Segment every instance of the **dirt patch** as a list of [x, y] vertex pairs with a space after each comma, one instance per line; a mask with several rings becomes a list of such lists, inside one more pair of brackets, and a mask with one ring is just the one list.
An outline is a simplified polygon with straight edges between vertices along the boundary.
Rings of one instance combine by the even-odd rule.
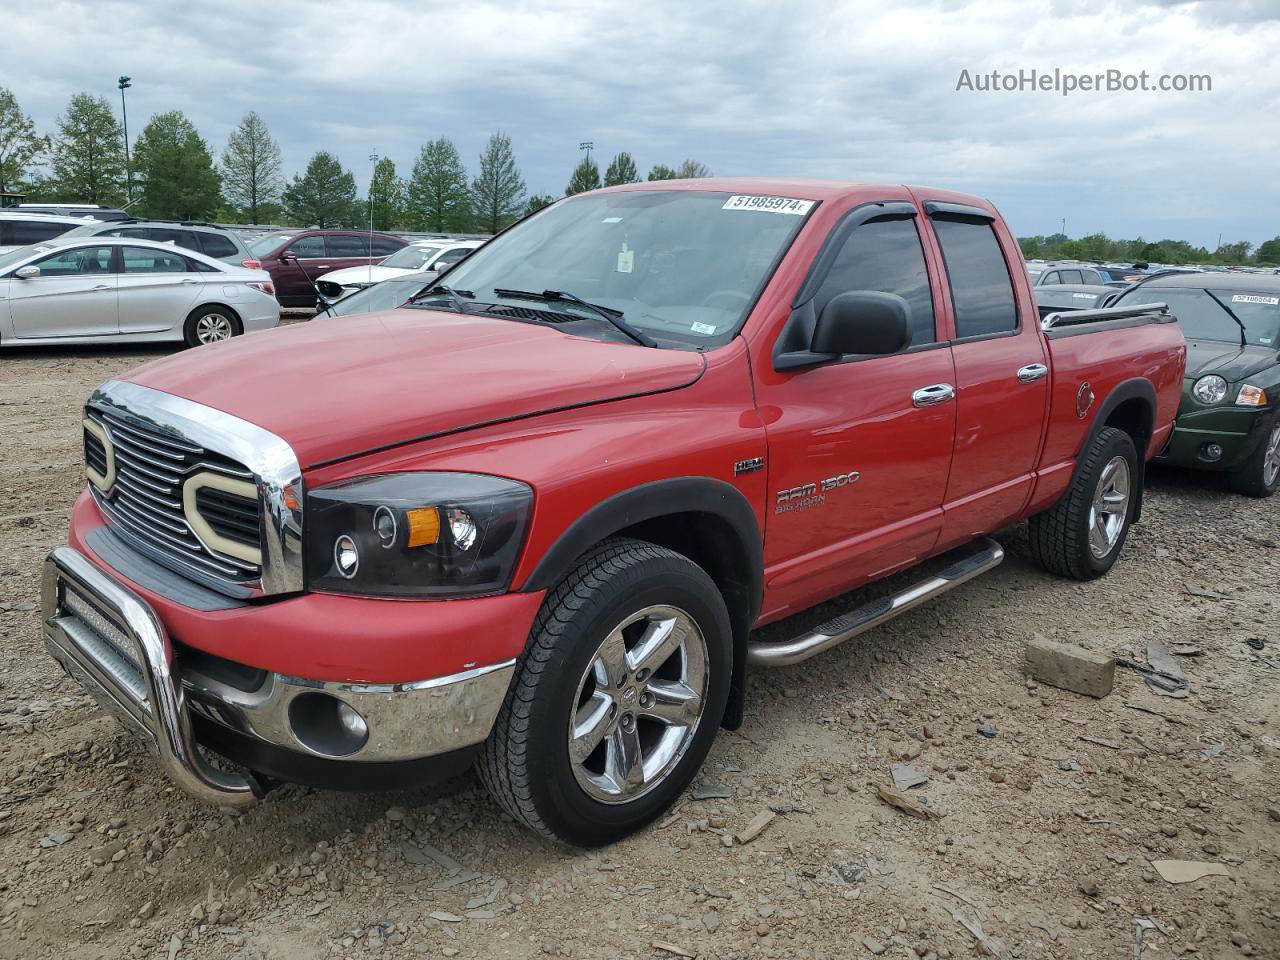
[[[1277, 503], [1236, 497], [1193, 473], [1153, 472], [1144, 514], [1111, 576], [1087, 586], [1056, 580], [1030, 566], [1021, 529], [1000, 535], [1010, 555], [999, 570], [805, 665], [751, 677], [747, 724], [737, 733], [722, 733], [697, 784], [667, 818], [625, 843], [591, 853], [555, 848], [514, 826], [468, 777], [435, 790], [362, 795], [284, 788], [241, 816], [226, 816], [175, 794], [146, 754], [59, 672], [44, 651], [35, 610], [41, 560], [65, 538], [67, 510], [82, 486], [81, 404], [94, 385], [163, 352], [78, 350], [0, 353], [0, 957], [100, 958], [491, 957], [969, 957], [1130, 957], [1141, 916], [1145, 956], [1280, 957], [1280, 635], [1276, 633], [1280, 538]], [[1191, 686], [1186, 699], [1159, 697], [1132, 671], [1120, 670], [1113, 694], [1097, 701], [1027, 682], [1022, 673], [1023, 643], [1035, 633], [1144, 661], [1147, 640], [1159, 637], [1178, 657]], [[928, 781], [902, 790], [940, 817], [914, 817], [880, 799], [901, 762]], [[1153, 861], [1209, 861], [1226, 873], [1176, 885], [1162, 879]], [[766, 809], [775, 815], [748, 844], [735, 840]], [[795, 624], [768, 630], [781, 639]], [[839, 611], [830, 603], [812, 621]]]

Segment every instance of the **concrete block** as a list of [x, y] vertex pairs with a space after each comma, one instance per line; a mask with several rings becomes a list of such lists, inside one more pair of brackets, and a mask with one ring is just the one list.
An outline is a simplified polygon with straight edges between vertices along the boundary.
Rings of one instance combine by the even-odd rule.
[[1112, 691], [1116, 664], [1112, 656], [1097, 653], [1075, 646], [1056, 642], [1037, 636], [1027, 643], [1025, 653], [1025, 667], [1027, 674], [1036, 680], [1062, 689], [1097, 698], [1105, 697]]

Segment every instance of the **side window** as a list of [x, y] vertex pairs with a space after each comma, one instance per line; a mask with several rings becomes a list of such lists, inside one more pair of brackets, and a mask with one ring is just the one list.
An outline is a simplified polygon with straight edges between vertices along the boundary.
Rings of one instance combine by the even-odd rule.
[[1058, 271], [1051, 271], [1045, 275], [1041, 282], [1042, 285], [1053, 285], [1061, 283], [1060, 274]]
[[1062, 270], [1063, 283], [1072, 284], [1080, 284], [1085, 282], [1083, 273], [1079, 270]]
[[359, 235], [340, 235], [330, 235], [326, 239], [326, 247], [329, 256], [337, 258], [361, 258], [370, 256], [369, 251], [369, 237]]
[[864, 290], [895, 294], [903, 298], [908, 304], [912, 346], [936, 342], [934, 310], [922, 248], [914, 219], [893, 219], [867, 222], [856, 227], [845, 242], [814, 298], [814, 309], [818, 315], [830, 299], [839, 294], [855, 290]]
[[6, 245], [23, 246], [51, 239], [64, 233], [69, 229], [67, 225], [55, 222], [29, 221], [13, 221], [0, 224], [0, 242]]
[[184, 273], [190, 272], [187, 259], [178, 253], [149, 248], [124, 246], [121, 250], [122, 254], [122, 272], [126, 274]]
[[112, 247], [107, 246], [99, 247], [78, 247], [56, 253], [37, 261], [33, 265], [40, 268], [42, 277], [54, 277], [112, 273]]
[[187, 249], [199, 251], [199, 244], [193, 231], [173, 228], [162, 228], [152, 227], [147, 229], [148, 238], [163, 243], [171, 243], [177, 246]]
[[297, 239], [290, 247], [289, 252], [300, 259], [316, 259], [326, 257], [324, 236], [313, 235]]
[[1018, 317], [1011, 276], [992, 227], [989, 223], [936, 218], [933, 223], [944, 257], [954, 305], [957, 338], [1012, 333], [1018, 329]]
[[233, 241], [227, 236], [215, 233], [200, 232], [196, 234], [201, 244], [202, 251], [205, 255], [217, 259], [227, 257], [233, 257], [237, 255], [238, 249]]
[[448, 250], [442, 254], [434, 261], [433, 266], [437, 268], [445, 266], [451, 265], [461, 260], [472, 252], [472, 248], [461, 247]]
[[391, 255], [401, 249], [403, 245], [387, 237], [375, 236], [371, 238], [371, 255], [377, 257], [383, 257]]

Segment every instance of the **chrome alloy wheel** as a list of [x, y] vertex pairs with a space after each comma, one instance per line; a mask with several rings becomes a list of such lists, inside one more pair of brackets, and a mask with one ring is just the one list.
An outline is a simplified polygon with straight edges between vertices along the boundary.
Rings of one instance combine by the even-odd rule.
[[570, 762], [577, 782], [592, 799], [611, 804], [633, 801], [659, 785], [678, 764], [693, 741], [702, 716], [708, 685], [708, 647], [700, 628], [685, 611], [669, 606], [651, 606], [636, 612], [609, 633], [594, 654], [579, 683], [567, 734]]
[[1115, 547], [1124, 529], [1129, 509], [1131, 484], [1129, 463], [1123, 456], [1115, 456], [1109, 461], [1103, 470], [1091, 505], [1089, 517], [1089, 545], [1094, 556], [1099, 559], [1105, 558]]
[[228, 317], [220, 313], [213, 312], [201, 316], [196, 323], [196, 338], [201, 344], [205, 344], [230, 339], [233, 335], [233, 325]]
[[1277, 477], [1280, 472], [1280, 423], [1273, 428], [1266, 444], [1263, 463], [1263, 478], [1264, 486], [1269, 488], [1275, 484]]

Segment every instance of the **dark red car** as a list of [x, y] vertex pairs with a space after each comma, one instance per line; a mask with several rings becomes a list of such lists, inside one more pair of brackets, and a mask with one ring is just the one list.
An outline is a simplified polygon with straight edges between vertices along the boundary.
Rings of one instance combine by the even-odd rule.
[[388, 234], [368, 231], [316, 229], [290, 232], [276, 232], [265, 234], [249, 243], [250, 250], [261, 260], [262, 268], [270, 273], [281, 305], [288, 307], [308, 307], [315, 304], [316, 295], [311, 282], [323, 274], [342, 268], [375, 264], [407, 245], [405, 240]]

